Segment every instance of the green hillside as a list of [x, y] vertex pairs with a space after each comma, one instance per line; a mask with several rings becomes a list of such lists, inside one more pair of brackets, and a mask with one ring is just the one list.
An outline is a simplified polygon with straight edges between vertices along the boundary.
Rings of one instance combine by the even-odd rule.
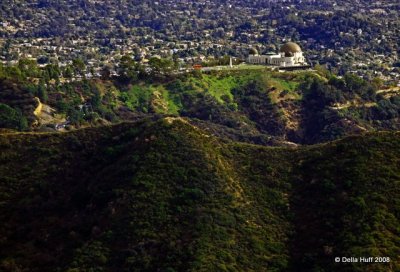
[[[368, 81], [351, 74], [347, 74], [341, 78], [320, 68], [316, 71], [274, 72], [267, 69], [229, 70], [204, 72], [176, 73], [165, 71], [161, 74], [147, 73], [141, 70], [135, 70], [129, 79], [125, 75], [103, 78], [73, 80], [65, 78], [53, 71], [55, 67], [28, 69], [23, 65], [13, 67], [3, 67], [0, 73], [0, 128], [4, 128], [25, 131], [63, 131], [134, 120], [156, 116], [177, 116], [190, 118], [191, 122], [220, 137], [243, 142], [266, 145], [311, 144], [326, 142], [367, 131], [400, 130], [400, 92], [395, 88], [383, 88], [383, 82], [378, 79]], [[19, 77], [15, 76], [15, 68], [19, 71]]]
[[[193, 125], [187, 119], [167, 117], [153, 120], [145, 119], [138, 122], [78, 130], [66, 133], [5, 133], [0, 136], [0, 271], [244, 271], [398, 271], [400, 267], [399, 217], [400, 213], [400, 134], [385, 132], [349, 137], [342, 140], [318, 145], [293, 148], [267, 147], [230, 141], [212, 136], [208, 132]], [[390, 264], [346, 264], [333, 262], [336, 256], [378, 256], [391, 258]]]

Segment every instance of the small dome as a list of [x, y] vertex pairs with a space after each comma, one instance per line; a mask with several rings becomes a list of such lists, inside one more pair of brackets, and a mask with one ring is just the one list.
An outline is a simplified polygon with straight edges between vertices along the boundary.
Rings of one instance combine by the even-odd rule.
[[250, 48], [249, 53], [251, 55], [258, 55], [258, 51], [254, 48]]
[[302, 51], [299, 45], [295, 43], [291, 42], [289, 42], [285, 44], [280, 48], [280, 52], [282, 52], [286, 54], [287, 55], [294, 55], [292, 54], [300, 52]]

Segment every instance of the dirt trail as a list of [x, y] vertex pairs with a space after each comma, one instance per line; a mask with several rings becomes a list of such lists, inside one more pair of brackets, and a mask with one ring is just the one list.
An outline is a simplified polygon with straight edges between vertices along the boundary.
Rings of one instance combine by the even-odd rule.
[[34, 111], [34, 115], [38, 118], [39, 122], [41, 125], [52, 124], [62, 123], [66, 121], [65, 117], [64, 116], [60, 114], [56, 114], [56, 110], [51, 107], [48, 105], [41, 103], [40, 99], [36, 96], [35, 99], [38, 103], [38, 105]]
[[392, 92], [395, 93], [399, 93], [400, 91], [400, 87], [393, 87], [391, 88], [378, 90], [376, 93], [378, 94], [381, 93], [388, 93]]
[[387, 89], [383, 89], [379, 90], [375, 93], [380, 94], [381, 94], [387, 99], [388, 99], [394, 96], [400, 95], [400, 87], [394, 87]]
[[34, 115], [38, 117], [41, 113], [43, 108], [43, 105], [38, 97], [33, 98], [38, 102], [38, 105], [34, 111]]
[[346, 103], [342, 104], [338, 103], [334, 104], [335, 105], [330, 108], [338, 110], [345, 109], [351, 107], [359, 107], [357, 108], [364, 107], [368, 108], [371, 107], [376, 106], [376, 102], [373, 102], [361, 103], [357, 101], [347, 101]]

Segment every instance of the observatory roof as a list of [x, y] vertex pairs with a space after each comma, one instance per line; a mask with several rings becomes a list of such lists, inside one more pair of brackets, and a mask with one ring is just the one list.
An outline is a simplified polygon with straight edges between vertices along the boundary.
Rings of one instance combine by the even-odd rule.
[[283, 52], [287, 54], [293, 53], [297, 53], [302, 51], [299, 45], [293, 42], [289, 42], [285, 44], [280, 48], [280, 52]]

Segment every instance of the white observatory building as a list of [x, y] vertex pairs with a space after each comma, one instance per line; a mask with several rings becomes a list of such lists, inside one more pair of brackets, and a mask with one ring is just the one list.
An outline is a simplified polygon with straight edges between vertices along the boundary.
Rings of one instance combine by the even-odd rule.
[[247, 61], [250, 64], [256, 64], [269, 65], [281, 67], [295, 67], [308, 66], [303, 55], [303, 53], [299, 45], [293, 42], [288, 42], [281, 47], [279, 54], [275, 54], [275, 53], [263, 55], [259, 55], [256, 49], [252, 48], [251, 47]]

